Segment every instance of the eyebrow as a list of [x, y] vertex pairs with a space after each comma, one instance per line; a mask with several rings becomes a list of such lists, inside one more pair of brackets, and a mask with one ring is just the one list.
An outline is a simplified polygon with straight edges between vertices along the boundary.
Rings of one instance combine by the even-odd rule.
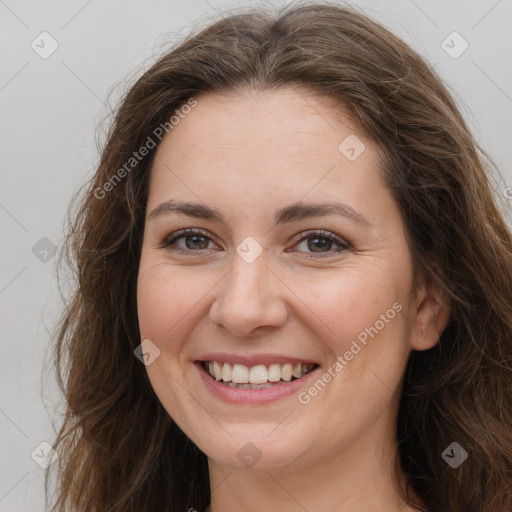
[[[281, 224], [304, 219], [309, 217], [333, 215], [333, 214], [342, 216], [370, 228], [371, 226], [367, 219], [349, 205], [337, 202], [321, 203], [309, 203], [297, 202], [276, 211], [274, 219], [274, 226]], [[211, 220], [226, 224], [221, 214], [218, 210], [201, 203], [183, 202], [173, 200], [169, 200], [162, 203], [152, 210], [149, 216], [149, 220], [165, 215], [173, 213], [177, 213], [196, 218]]]

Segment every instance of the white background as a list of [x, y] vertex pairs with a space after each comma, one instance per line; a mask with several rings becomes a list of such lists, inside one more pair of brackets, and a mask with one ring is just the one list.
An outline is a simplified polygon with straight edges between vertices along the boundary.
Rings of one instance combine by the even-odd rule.
[[[56, 396], [51, 374], [44, 388], [42, 378], [47, 369], [49, 334], [60, 306], [54, 258], [44, 263], [33, 254], [32, 248], [43, 236], [60, 245], [66, 211], [73, 192], [93, 171], [98, 159], [95, 138], [98, 124], [107, 112], [104, 104], [114, 85], [152, 62], [152, 55], [164, 44], [172, 43], [209, 19], [216, 19], [228, 7], [257, 5], [251, 2], [153, 0], [147, 1], [95, 0], [41, 1], [0, 0], [0, 46], [3, 62], [0, 70], [1, 146], [0, 226], [1, 232], [0, 292], [2, 356], [0, 360], [0, 512], [44, 511], [43, 470], [32, 460], [31, 453], [43, 441], [52, 442], [54, 435], [51, 422]], [[503, 178], [502, 187], [512, 186], [512, 146], [511, 142], [512, 92], [511, 54], [512, 44], [512, 0], [396, 0], [376, 1], [351, 1], [399, 35], [431, 62], [448, 84], [477, 138], [496, 163]], [[441, 48], [441, 42], [454, 31], [458, 31], [470, 46], [457, 60], [452, 58]], [[60, 46], [48, 59], [42, 59], [31, 47], [31, 43], [43, 31], [48, 31]]]

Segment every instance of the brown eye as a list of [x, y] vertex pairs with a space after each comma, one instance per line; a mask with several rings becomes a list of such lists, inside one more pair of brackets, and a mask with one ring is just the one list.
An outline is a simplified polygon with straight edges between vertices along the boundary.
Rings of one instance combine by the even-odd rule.
[[[175, 251], [183, 252], [196, 252], [208, 249], [208, 244], [213, 241], [206, 233], [200, 230], [186, 229], [170, 235], [162, 244], [162, 248], [171, 248], [171, 246], [176, 245]], [[182, 241], [184, 242], [182, 244], [178, 243]]]
[[[305, 245], [305, 249], [301, 250], [301, 252], [309, 253], [324, 254], [328, 256], [349, 250], [351, 249], [350, 244], [335, 234], [323, 231], [315, 231], [313, 232], [307, 232], [299, 234], [299, 242], [295, 246]], [[338, 246], [332, 251], [333, 245]], [[315, 256], [305, 256], [310, 258]]]
[[206, 249], [208, 245], [207, 238], [202, 235], [188, 235], [180, 237], [185, 240], [185, 244], [188, 249]]
[[313, 238], [307, 238], [307, 247], [313, 252], [324, 252], [323, 249], [327, 248], [327, 250], [331, 248], [333, 241], [325, 237], [317, 237]]
[[[324, 231], [312, 231], [299, 234], [299, 241], [296, 245], [304, 244], [304, 248], [298, 251], [304, 253], [306, 258], [325, 257], [347, 251], [352, 249], [351, 245], [340, 237], [332, 233]], [[207, 233], [201, 230], [187, 228], [172, 234], [164, 240], [160, 247], [183, 253], [200, 253], [210, 248], [209, 245], [213, 240]]]

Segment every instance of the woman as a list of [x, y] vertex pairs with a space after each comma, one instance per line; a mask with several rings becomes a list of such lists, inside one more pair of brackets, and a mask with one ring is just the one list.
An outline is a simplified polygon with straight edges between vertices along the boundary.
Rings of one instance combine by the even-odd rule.
[[225, 17], [165, 54], [130, 89], [117, 112], [99, 166], [80, 203], [68, 240], [69, 258], [76, 263], [78, 287], [62, 321], [56, 347], [56, 362], [68, 412], [55, 444], [59, 457], [59, 489], [54, 511], [261, 510], [509, 512], [512, 508], [512, 343], [512, 238], [496, 203], [480, 150], [440, 79], [416, 53], [381, 26], [353, 10], [325, 3], [288, 8], [275, 17], [263, 11]]

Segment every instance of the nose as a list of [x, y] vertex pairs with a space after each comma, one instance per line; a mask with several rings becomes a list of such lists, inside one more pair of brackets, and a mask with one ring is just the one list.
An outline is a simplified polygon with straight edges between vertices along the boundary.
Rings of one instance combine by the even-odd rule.
[[276, 274], [269, 267], [264, 253], [250, 264], [237, 254], [234, 255], [230, 270], [216, 287], [217, 295], [210, 309], [210, 319], [216, 326], [230, 331], [233, 335], [243, 337], [262, 335], [263, 331], [278, 327], [284, 323], [287, 317], [287, 309], [282, 294], [286, 288]]

